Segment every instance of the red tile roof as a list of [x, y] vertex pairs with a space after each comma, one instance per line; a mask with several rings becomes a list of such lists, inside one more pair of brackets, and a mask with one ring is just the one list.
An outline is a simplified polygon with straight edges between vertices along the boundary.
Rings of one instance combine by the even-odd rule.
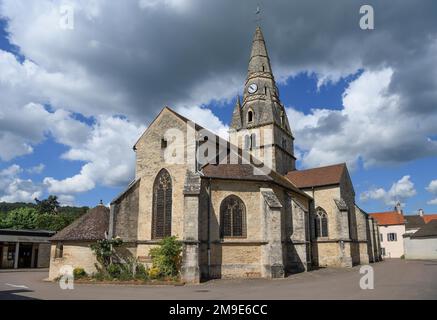
[[423, 218], [425, 222], [426, 223], [427, 223], [433, 220], [437, 220], [437, 214], [425, 214], [424, 213]]
[[298, 187], [300, 188], [304, 188], [320, 186], [332, 185], [339, 184], [342, 177], [343, 173], [346, 168], [346, 164], [340, 164], [299, 171], [298, 170], [287, 173], [286, 177]]
[[369, 215], [377, 221], [379, 225], [398, 225], [405, 224], [405, 219], [403, 215], [395, 211], [391, 211], [389, 212], [384, 212], [370, 213]]

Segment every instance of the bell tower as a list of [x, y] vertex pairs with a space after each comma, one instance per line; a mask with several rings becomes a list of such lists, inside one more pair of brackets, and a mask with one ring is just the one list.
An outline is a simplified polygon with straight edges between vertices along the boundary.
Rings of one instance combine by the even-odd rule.
[[294, 148], [293, 144], [294, 138], [291, 131], [285, 109], [279, 98], [279, 94], [272, 71], [263, 35], [260, 27], [257, 27], [253, 38], [252, 47], [242, 101], [238, 98], [234, 109], [230, 131], [230, 142], [247, 151], [255, 157], [264, 162], [264, 157], [272, 157], [268, 162], [274, 170], [281, 174], [285, 174], [290, 171], [295, 170], [295, 165]]

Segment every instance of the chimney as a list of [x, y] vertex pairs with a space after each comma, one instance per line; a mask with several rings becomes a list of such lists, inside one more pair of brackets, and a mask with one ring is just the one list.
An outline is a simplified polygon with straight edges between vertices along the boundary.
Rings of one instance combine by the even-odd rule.
[[401, 214], [403, 213], [401, 203], [399, 201], [396, 203], [395, 210], [396, 212], [400, 214]]
[[424, 210], [423, 209], [419, 209], [418, 211], [418, 215], [422, 217], [424, 216]]

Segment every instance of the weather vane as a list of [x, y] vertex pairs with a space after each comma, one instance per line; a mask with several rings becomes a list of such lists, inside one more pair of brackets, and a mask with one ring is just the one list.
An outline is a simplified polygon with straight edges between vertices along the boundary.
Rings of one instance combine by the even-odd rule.
[[261, 7], [259, 3], [258, 3], [255, 14], [256, 14], [256, 21], [258, 25], [259, 25], [262, 19], [261, 12]]

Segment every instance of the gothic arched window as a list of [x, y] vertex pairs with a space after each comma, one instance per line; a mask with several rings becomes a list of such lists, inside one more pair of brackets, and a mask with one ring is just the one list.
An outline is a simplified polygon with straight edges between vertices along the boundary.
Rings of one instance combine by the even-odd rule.
[[242, 200], [238, 197], [234, 195], [230, 195], [223, 200], [220, 207], [220, 234], [221, 238], [232, 237], [246, 238], [246, 209], [244, 204]]
[[314, 220], [315, 231], [315, 235], [317, 238], [320, 237], [328, 237], [328, 220], [326, 211], [319, 207], [319, 208], [316, 209], [316, 214]]
[[158, 174], [155, 180], [153, 190], [153, 205], [152, 228], [152, 239], [161, 239], [171, 235], [172, 206], [172, 184], [171, 177], [169, 173], [166, 169], [162, 169]]

